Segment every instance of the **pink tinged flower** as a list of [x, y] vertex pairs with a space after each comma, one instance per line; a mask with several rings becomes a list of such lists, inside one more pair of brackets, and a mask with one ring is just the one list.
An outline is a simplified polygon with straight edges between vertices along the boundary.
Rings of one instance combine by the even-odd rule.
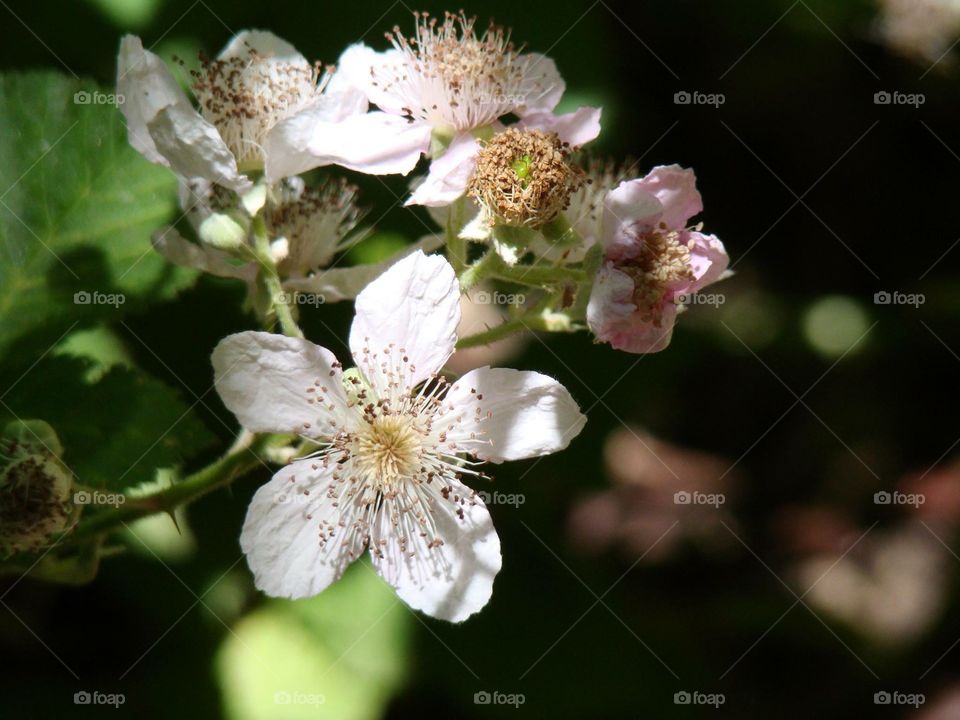
[[599, 341], [611, 344], [614, 348], [634, 353], [651, 353], [664, 349], [670, 342], [674, 323], [684, 295], [695, 293], [724, 276], [729, 260], [720, 239], [687, 227], [690, 218], [703, 210], [694, 172], [674, 165], [654, 168], [646, 177], [624, 182], [608, 194], [604, 203], [602, 226], [605, 260], [596, 277], [587, 310], [588, 325]]
[[414, 37], [407, 38], [397, 29], [388, 35], [394, 47], [381, 53], [359, 43], [348, 48], [338, 60], [338, 74], [345, 83], [360, 89], [376, 110], [346, 126], [341, 136], [320, 132], [308, 151], [352, 169], [375, 174], [412, 172], [422, 154], [429, 153], [434, 136], [451, 142], [446, 151], [434, 157], [430, 174], [407, 204], [444, 206], [463, 195], [479, 148], [472, 133], [481, 128], [501, 129], [499, 118], [512, 114], [526, 120], [526, 127], [558, 133], [564, 141], [580, 146], [599, 134], [599, 109], [585, 108], [555, 119], [552, 113], [566, 88], [553, 60], [539, 54], [516, 52], [505, 29], [492, 26], [481, 34], [476, 31], [474, 19], [448, 13], [442, 21], [418, 13]]
[[305, 340], [259, 332], [246, 332], [225, 338], [213, 352], [217, 391], [245, 428], [257, 432], [290, 432], [317, 442], [322, 448], [314, 455], [294, 461], [258, 490], [249, 509], [240, 540], [259, 589], [275, 597], [302, 598], [319, 593], [340, 577], [346, 567], [368, 549], [374, 568], [410, 606], [438, 618], [458, 623], [485, 606], [501, 564], [499, 541], [484, 503], [462, 480], [465, 476], [484, 477], [476, 468], [479, 461], [498, 462], [544, 455], [564, 449], [586, 422], [573, 398], [557, 381], [537, 373], [485, 367], [474, 370], [449, 385], [438, 373], [454, 349], [460, 315], [458, 282], [450, 265], [442, 258], [417, 252], [393, 266], [359, 294], [349, 344], [358, 370], [344, 372], [332, 353]]
[[268, 32], [255, 30], [238, 33], [214, 60], [207, 60], [200, 71], [192, 73], [192, 89], [199, 107], [195, 109], [159, 56], [144, 49], [140, 38], [128, 35], [122, 39], [118, 62], [118, 92], [126, 98], [120, 107], [126, 118], [130, 144], [150, 161], [169, 167], [181, 177], [203, 179], [241, 192], [252, 184], [244, 172], [264, 170], [270, 182], [325, 164], [322, 159], [302, 157], [302, 146], [306, 141], [303, 117], [323, 117], [333, 124], [366, 110], [366, 101], [361, 92], [332, 81], [329, 74], [321, 72], [288, 43]]

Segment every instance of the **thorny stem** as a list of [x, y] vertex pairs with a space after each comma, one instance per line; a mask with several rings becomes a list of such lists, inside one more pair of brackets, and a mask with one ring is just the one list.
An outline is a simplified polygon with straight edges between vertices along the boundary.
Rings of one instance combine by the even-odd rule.
[[581, 284], [588, 280], [588, 275], [584, 270], [560, 266], [553, 267], [532, 265], [508, 265], [496, 252], [491, 250], [462, 273], [460, 283], [462, 292], [467, 292], [485, 279], [495, 279], [535, 287], [540, 287], [567, 282]]
[[289, 441], [289, 436], [268, 434], [254, 436], [245, 444], [239, 447], [235, 445], [228, 453], [216, 461], [169, 487], [151, 494], [130, 500], [125, 504], [114, 509], [93, 514], [83, 520], [63, 538], [62, 546], [113, 531], [122, 525], [156, 513], [165, 512], [169, 513], [196, 500], [213, 491], [230, 483], [263, 463], [261, 456], [273, 446]]

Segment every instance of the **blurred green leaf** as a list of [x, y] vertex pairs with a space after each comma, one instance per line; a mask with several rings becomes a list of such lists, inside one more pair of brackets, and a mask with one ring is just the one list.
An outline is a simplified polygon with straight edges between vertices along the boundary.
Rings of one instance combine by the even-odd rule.
[[175, 180], [168, 170], [149, 164], [128, 146], [123, 119], [107, 91], [79, 80], [47, 72], [0, 76], [0, 236], [0, 353], [23, 359], [43, 352], [78, 321], [113, 320], [148, 301], [167, 297], [194, 277], [190, 272], [173, 267], [152, 251], [149, 235], [170, 217], [175, 207]]
[[336, 583], [315, 598], [297, 601], [274, 600], [242, 619], [220, 649], [217, 666], [228, 717], [232, 720], [297, 720], [301, 718], [334, 718], [338, 720], [370, 720], [381, 717], [392, 695], [403, 681], [408, 663], [410, 613], [370, 567], [357, 563]]
[[214, 437], [173, 389], [139, 371], [119, 366], [114, 367], [94, 383], [88, 382], [91, 362], [78, 358], [63, 356], [45, 358], [16, 384], [0, 404], [0, 418], [15, 414], [20, 417], [44, 417], [56, 431], [64, 447], [64, 459], [82, 484], [118, 491], [152, 477], [156, 468], [181, 464], [193, 454], [211, 444]]

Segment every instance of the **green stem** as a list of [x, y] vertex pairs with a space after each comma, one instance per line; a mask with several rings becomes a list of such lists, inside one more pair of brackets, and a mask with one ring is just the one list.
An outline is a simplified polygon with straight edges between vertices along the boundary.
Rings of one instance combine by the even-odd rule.
[[109, 532], [124, 524], [161, 512], [170, 512], [179, 507], [184, 506], [235, 480], [263, 463], [260, 454], [277, 442], [289, 440], [287, 436], [266, 434], [256, 436], [245, 446], [232, 449], [228, 454], [170, 487], [152, 494], [134, 499], [114, 509], [93, 514], [80, 522], [65, 538], [64, 545]]
[[543, 318], [543, 312], [549, 305], [554, 296], [548, 293], [536, 304], [521, 315], [479, 333], [460, 339], [456, 345], [456, 349], [460, 350], [479, 346], [488, 345], [517, 333], [530, 330], [535, 331], [549, 330]]
[[294, 317], [290, 306], [286, 301], [286, 295], [274, 262], [270, 254], [270, 246], [269, 235], [262, 215], [258, 215], [253, 220], [253, 231], [257, 258], [262, 270], [262, 275], [272, 308], [284, 334], [293, 337], [303, 338], [304, 336]]
[[459, 198], [451, 207], [447, 222], [446, 235], [447, 253], [449, 261], [458, 277], [463, 273], [467, 263], [468, 242], [459, 236], [464, 226], [465, 203], [463, 198]]
[[494, 250], [490, 250], [484, 256], [464, 270], [460, 276], [460, 285], [461, 293], [467, 293], [498, 269], [504, 263]]
[[530, 265], [508, 265], [495, 251], [490, 250], [482, 258], [464, 271], [460, 278], [461, 292], [467, 292], [485, 279], [495, 279], [535, 287], [541, 287], [563, 283], [583, 284], [589, 277], [583, 270], [559, 266], [553, 267]]
[[523, 265], [510, 266], [501, 262], [501, 266], [491, 273], [490, 277], [506, 281], [530, 286], [541, 287], [564, 282], [581, 283], [588, 279], [583, 270], [565, 267], [550, 267]]

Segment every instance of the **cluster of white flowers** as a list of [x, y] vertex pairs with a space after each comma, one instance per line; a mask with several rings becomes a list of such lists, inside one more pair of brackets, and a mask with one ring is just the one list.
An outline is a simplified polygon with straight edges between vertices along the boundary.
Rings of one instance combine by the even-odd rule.
[[[284, 333], [245, 332], [223, 339], [213, 354], [217, 390], [248, 431], [293, 434], [307, 442], [308, 453], [283, 468], [254, 497], [240, 540], [259, 588], [271, 595], [298, 598], [320, 593], [366, 550], [374, 567], [408, 604], [435, 617], [459, 622], [486, 605], [501, 562], [499, 542], [484, 502], [465, 480], [486, 480], [478, 465], [539, 456], [563, 450], [586, 423], [576, 403], [560, 383], [539, 373], [483, 367], [452, 380], [442, 370], [456, 348], [461, 296], [480, 282], [507, 282], [530, 287], [512, 321], [461, 341], [461, 346], [484, 344], [515, 330], [591, 330], [597, 339], [629, 352], [655, 352], [667, 346], [681, 298], [724, 275], [728, 260], [721, 241], [686, 225], [702, 208], [692, 171], [669, 165], [635, 178], [631, 168], [581, 159], [581, 149], [600, 134], [600, 108], [585, 107], [557, 115], [566, 86], [551, 58], [515, 49], [508, 30], [492, 25], [482, 31], [463, 13], [436, 18], [417, 12], [412, 35], [395, 27], [383, 52], [358, 43], [344, 50], [335, 68], [313, 64], [284, 40], [264, 31], [243, 31], [187, 77], [193, 102], [163, 62], [135, 37], [124, 37], [117, 68], [131, 145], [151, 161], [168, 167], [179, 177], [181, 206], [197, 238], [191, 240], [166, 227], [155, 235], [155, 248], [173, 262], [247, 283], [250, 303], [270, 329], [278, 321]], [[343, 179], [306, 180], [301, 174], [330, 165], [368, 174], [411, 174], [426, 159], [426, 172], [414, 181], [405, 204], [427, 206], [441, 229], [380, 264], [337, 267], [345, 251], [364, 236], [356, 186]], [[328, 301], [355, 299], [356, 315], [348, 340], [356, 367], [345, 370], [330, 351], [304, 340], [285, 296], [316, 293]], [[425, 254], [446, 246], [448, 258]]]

